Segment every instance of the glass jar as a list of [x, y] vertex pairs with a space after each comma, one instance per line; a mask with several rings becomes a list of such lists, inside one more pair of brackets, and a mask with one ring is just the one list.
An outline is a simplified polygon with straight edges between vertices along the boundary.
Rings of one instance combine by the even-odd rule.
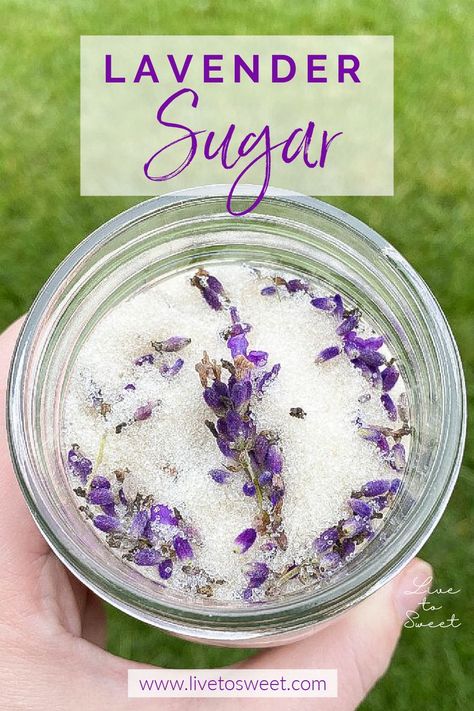
[[[293, 641], [347, 610], [386, 583], [417, 553], [436, 525], [448, 501], [459, 470], [465, 434], [465, 389], [458, 351], [443, 313], [424, 282], [394, 248], [362, 222], [319, 200], [273, 190], [253, 212], [238, 218], [226, 212], [227, 186], [207, 187], [151, 199], [122, 213], [92, 233], [61, 264], [43, 288], [31, 308], [18, 341], [12, 365], [8, 403], [8, 422], [12, 456], [19, 481], [34, 517], [52, 549], [76, 577], [105, 600], [137, 618], [183, 637], [208, 643], [242, 646], [263, 646]], [[386, 336], [390, 350], [395, 353], [406, 385], [413, 429], [404, 487], [380, 532], [357, 556], [319, 588], [306, 588], [290, 596], [253, 605], [184, 599], [178, 593], [161, 588], [117, 557], [97, 536], [78, 511], [64, 466], [60, 429], [63, 400], [71, 366], [85, 338], [103, 315], [121, 300], [165, 277], [195, 265], [244, 261], [316, 279], [360, 306], [366, 319]], [[256, 194], [254, 187], [245, 187], [234, 198], [234, 208], [243, 209]]]

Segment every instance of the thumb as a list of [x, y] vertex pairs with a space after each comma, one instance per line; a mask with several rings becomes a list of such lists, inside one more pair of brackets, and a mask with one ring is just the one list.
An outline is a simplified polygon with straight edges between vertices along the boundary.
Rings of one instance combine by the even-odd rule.
[[[324, 710], [351, 711], [356, 708], [373, 686], [387, 670], [408, 612], [416, 609], [428, 592], [432, 574], [431, 565], [419, 559], [414, 559], [400, 574], [373, 595], [355, 607], [331, 625], [299, 642], [264, 651], [240, 665], [245, 668], [321, 668], [336, 668], [338, 672], [338, 699], [321, 699]], [[318, 708], [314, 700], [288, 699], [285, 703], [285, 709], [301, 711]]]

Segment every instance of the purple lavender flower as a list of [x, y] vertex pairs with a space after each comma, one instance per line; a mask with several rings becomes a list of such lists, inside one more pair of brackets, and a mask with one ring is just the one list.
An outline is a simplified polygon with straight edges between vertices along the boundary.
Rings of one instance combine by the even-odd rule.
[[268, 452], [269, 444], [268, 439], [263, 435], [259, 434], [255, 440], [254, 451], [255, 457], [257, 462], [261, 467], [265, 462], [266, 457]]
[[164, 363], [160, 364], [159, 369], [160, 374], [164, 377], [171, 378], [177, 375], [183, 366], [184, 364], [184, 359], [179, 358], [170, 366]]
[[390, 493], [394, 494], [397, 493], [401, 485], [401, 480], [398, 478], [394, 478], [391, 482], [390, 489]]
[[269, 484], [271, 484], [273, 477], [273, 473], [267, 470], [263, 470], [265, 471], [261, 472], [258, 478], [259, 483], [261, 486], [265, 486]]
[[173, 566], [172, 560], [169, 558], [162, 560], [158, 565], [158, 572], [160, 577], [165, 580], [170, 578], [172, 574]]
[[219, 437], [216, 441], [219, 449], [224, 456], [231, 459], [235, 459], [238, 458], [238, 454], [233, 450], [230, 444], [225, 438]]
[[150, 520], [153, 522], [157, 522], [160, 524], [172, 526], [178, 526], [178, 519], [172, 509], [166, 505], [162, 504], [156, 504], [151, 507], [150, 512]]
[[313, 549], [318, 553], [322, 553], [327, 550], [331, 547], [338, 541], [339, 537], [339, 532], [337, 527], [332, 527], [322, 532], [313, 542]]
[[91, 504], [102, 506], [108, 506], [114, 504], [114, 496], [111, 490], [106, 488], [98, 488], [90, 490], [87, 496], [87, 502]]
[[319, 310], [326, 311], [333, 311], [336, 305], [334, 298], [330, 297], [315, 297], [310, 302], [312, 306]]
[[253, 562], [249, 567], [247, 574], [249, 581], [248, 587], [252, 589], [260, 587], [267, 580], [269, 573], [269, 568], [265, 563], [261, 562]]
[[82, 484], [86, 484], [88, 476], [92, 473], [92, 464], [91, 460], [83, 456], [79, 450], [78, 445], [72, 445], [72, 447], [68, 453], [68, 464], [72, 473], [80, 478]]
[[240, 333], [228, 339], [227, 346], [231, 352], [232, 357], [235, 359], [238, 355], [242, 355], [246, 356], [249, 343], [244, 333]]
[[235, 539], [235, 546], [234, 551], [240, 553], [244, 553], [252, 546], [256, 539], [257, 533], [254, 528], [247, 528], [242, 531]]
[[343, 558], [346, 558], [352, 554], [355, 550], [355, 542], [348, 538], [344, 538], [341, 544], [341, 554]]
[[134, 416], [135, 421], [143, 421], [149, 418], [152, 415], [153, 409], [151, 402], [141, 406], [135, 411]]
[[121, 522], [117, 517], [105, 514], [100, 514], [94, 517], [93, 522], [94, 526], [100, 530], [106, 533], [119, 530], [121, 527]]
[[231, 390], [231, 399], [235, 408], [239, 409], [243, 406], [248, 404], [252, 394], [252, 385], [250, 380], [242, 380], [234, 383]]
[[344, 312], [344, 307], [342, 297], [338, 294], [336, 293], [333, 298], [335, 304], [335, 308], [334, 309], [333, 314], [338, 320], [342, 320]]
[[374, 480], [366, 483], [361, 489], [362, 494], [367, 497], [375, 497], [384, 494], [389, 490], [391, 481], [385, 480]]
[[292, 279], [286, 282], [286, 287], [289, 293], [295, 293], [300, 291], [304, 291], [304, 292], [308, 291], [309, 285], [305, 283], [298, 279]]
[[277, 363], [273, 365], [271, 370], [264, 373], [257, 383], [257, 392], [261, 395], [266, 387], [276, 378], [281, 368], [281, 364]]
[[341, 526], [341, 530], [344, 535], [351, 538], [359, 534], [365, 530], [368, 523], [362, 518], [355, 516], [347, 519], [342, 522]]
[[322, 555], [319, 562], [319, 567], [322, 573], [331, 570], [335, 568], [341, 563], [341, 559], [340, 554], [335, 551], [330, 551]]
[[247, 354], [247, 359], [251, 362], [257, 367], [261, 367], [265, 366], [268, 360], [268, 353], [263, 351], [253, 350]]
[[376, 336], [367, 338], [363, 338], [359, 337], [355, 331], [350, 331], [345, 335], [344, 340], [347, 342], [352, 344], [358, 351], [367, 350], [377, 351], [383, 346], [384, 342], [383, 336]]
[[283, 460], [280, 448], [275, 444], [271, 444], [268, 449], [265, 461], [266, 466], [268, 470], [274, 474], [281, 474], [283, 467]]
[[161, 558], [160, 553], [156, 550], [152, 548], [143, 548], [136, 551], [133, 558], [134, 563], [139, 566], [145, 566], [150, 567], [156, 565], [160, 562]]
[[382, 393], [381, 397], [381, 401], [387, 413], [390, 420], [395, 421], [397, 418], [397, 408], [392, 399], [388, 393]]
[[148, 514], [146, 510], [141, 510], [136, 513], [133, 517], [131, 522], [129, 531], [131, 536], [134, 538], [139, 538], [143, 536], [146, 527], [148, 522]]
[[190, 544], [187, 539], [180, 536], [175, 536], [173, 540], [173, 545], [177, 556], [180, 560], [191, 559], [193, 558], [193, 552]]
[[260, 292], [262, 296], [267, 296], [274, 295], [277, 291], [277, 287], [273, 285], [262, 288]]
[[359, 358], [351, 359], [351, 363], [360, 370], [365, 379], [370, 382], [372, 386], [378, 388], [382, 386], [382, 380], [381, 375], [377, 367], [371, 366]]
[[382, 379], [382, 387], [385, 392], [390, 391], [395, 385], [399, 377], [399, 373], [395, 366], [391, 365], [382, 371], [381, 375]]
[[209, 474], [214, 481], [219, 484], [225, 483], [231, 476], [229, 470], [219, 469], [214, 469], [209, 471]]
[[254, 484], [250, 482], [245, 482], [242, 488], [244, 495], [250, 497], [254, 496], [256, 492], [256, 488]]
[[222, 283], [214, 276], [209, 274], [207, 277], [207, 286], [213, 291], [217, 294], [221, 295], [224, 294], [224, 289]]
[[91, 489], [103, 488], [110, 489], [111, 485], [109, 480], [106, 477], [102, 476], [95, 476], [92, 480], [90, 484]]
[[353, 312], [345, 319], [344, 319], [336, 329], [336, 335], [343, 336], [351, 331], [357, 327], [360, 319], [360, 315], [359, 312]]
[[151, 343], [154, 349], [161, 353], [168, 353], [180, 351], [191, 343], [191, 339], [186, 337], [177, 336], [173, 336], [163, 341], [155, 341]]
[[237, 412], [233, 410], [230, 410], [227, 415], [225, 419], [225, 429], [228, 439], [232, 441], [236, 441], [241, 436], [245, 435], [245, 423]]
[[391, 464], [395, 471], [400, 472], [405, 468], [406, 464], [406, 457], [404, 445], [400, 443], [396, 443], [393, 447], [391, 451]]
[[361, 517], [369, 517], [372, 513], [372, 509], [369, 504], [357, 498], [352, 498], [349, 500], [349, 504], [354, 514], [355, 514]]
[[316, 357], [315, 360], [316, 363], [323, 363], [334, 358], [339, 355], [341, 351], [340, 347], [336, 346], [329, 346], [321, 351]]
[[126, 506], [128, 505], [128, 501], [125, 495], [124, 491], [122, 487], [119, 488], [118, 494], [120, 503], [124, 506]]
[[379, 512], [386, 508], [388, 504], [388, 500], [386, 495], [380, 495], [382, 496], [377, 496], [371, 499], [370, 504], [371, 507], [374, 512]]
[[222, 305], [221, 300], [219, 294], [214, 291], [208, 287], [204, 287], [201, 291], [204, 298], [207, 303], [212, 309], [217, 311], [222, 309]]
[[138, 366], [141, 366], [145, 364], [153, 364], [155, 359], [154, 355], [152, 353], [148, 353], [148, 354], [143, 355], [134, 360], [134, 364]]
[[372, 368], [378, 368], [385, 363], [385, 357], [379, 352], [375, 350], [371, 349], [364, 349], [359, 351], [358, 360], [359, 361], [364, 363], [368, 366]]
[[124, 386], [124, 390], [130, 391], [134, 391], [136, 390], [136, 386], [132, 383], [129, 383]]

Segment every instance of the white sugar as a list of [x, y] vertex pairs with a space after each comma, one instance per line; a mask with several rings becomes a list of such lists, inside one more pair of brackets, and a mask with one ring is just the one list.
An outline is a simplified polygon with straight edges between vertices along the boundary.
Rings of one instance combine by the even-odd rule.
[[[65, 405], [63, 435], [65, 451], [77, 442], [83, 455], [95, 462], [105, 433], [103, 459], [93, 472], [108, 477], [117, 488], [113, 471], [128, 469], [123, 486], [129, 500], [137, 494], [152, 495], [155, 501], [177, 508], [184, 519], [197, 531], [200, 541], [194, 544], [195, 559], [192, 564], [207, 571], [210, 577], [227, 581], [216, 587], [215, 598], [234, 599], [246, 586], [245, 565], [259, 557], [257, 544], [242, 555], [234, 552], [234, 539], [242, 530], [252, 526], [256, 511], [255, 498], [242, 495], [242, 477], [237, 473], [228, 484], [218, 485], [207, 473], [225, 463], [204, 420], [214, 419], [202, 396], [202, 386], [194, 367], [206, 350], [215, 359], [230, 358], [222, 333], [229, 325], [229, 311], [211, 311], [198, 290], [190, 285], [190, 272], [169, 279], [138, 294], [113, 309], [96, 327], [82, 348], [74, 366]], [[212, 273], [222, 281], [242, 320], [253, 324], [248, 337], [250, 348], [269, 352], [269, 364], [282, 364], [277, 378], [251, 407], [259, 428], [278, 432], [284, 459], [283, 477], [285, 489], [281, 520], [288, 540], [288, 549], [279, 551], [270, 564], [279, 570], [308, 556], [313, 538], [347, 514], [347, 497], [367, 481], [391, 477], [376, 447], [358, 436], [355, 421], [358, 415], [364, 423], [391, 426], [378, 394], [344, 355], [317, 366], [314, 361], [316, 352], [341, 341], [335, 335], [335, 317], [311, 307], [306, 294], [261, 296], [260, 290], [271, 282], [245, 266], [212, 266]], [[161, 376], [155, 364], [134, 365], [135, 358], [153, 351], [150, 341], [161, 341], [176, 335], [191, 338], [191, 344], [178, 353], [169, 354], [168, 363], [181, 356], [185, 363], [178, 375], [168, 380]], [[154, 408], [152, 417], [126, 426], [117, 434], [114, 427], [131, 421], [135, 410], [149, 402]], [[92, 391], [112, 408], [104, 417], [91, 404]], [[167, 584], [181, 588], [187, 586], [187, 576], [177, 569]], [[289, 416], [290, 409], [298, 407], [306, 413], [305, 419]], [[141, 568], [143, 573], [159, 580], [154, 569]], [[323, 289], [314, 285], [314, 293], [327, 296]], [[135, 389], [124, 389], [130, 383]]]

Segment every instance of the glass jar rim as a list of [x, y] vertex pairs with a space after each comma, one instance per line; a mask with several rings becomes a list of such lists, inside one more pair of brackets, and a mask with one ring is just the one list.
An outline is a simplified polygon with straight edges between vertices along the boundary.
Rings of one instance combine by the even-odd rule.
[[[174, 610], [170, 604], [137, 596], [131, 599], [129, 590], [119, 590], [104, 570], [94, 569], [94, 560], [86, 569], [79, 563], [81, 556], [64, 545], [54, 530], [54, 522], [49, 519], [49, 513], [37, 498], [27, 474], [28, 461], [21, 451], [28, 435], [25, 431], [23, 382], [31, 344], [41, 324], [50, 302], [69, 274], [99, 246], [104, 244], [125, 227], [144, 220], [160, 211], [185, 203], [213, 198], [228, 198], [229, 185], [200, 187], [156, 197], [129, 208], [98, 228], [70, 252], [42, 288], [29, 312], [19, 337], [11, 366], [7, 402], [8, 411], [7, 424], [13, 463], [22, 489], [39, 528], [57, 555], [79, 579], [104, 599], [128, 613], [173, 632], [182, 633], [183, 629], [197, 629], [202, 639], [213, 639], [217, 633], [207, 629], [208, 615], [214, 615], [215, 625], [230, 623], [235, 632], [227, 631], [225, 638], [242, 637], [242, 629], [250, 625], [244, 637], [259, 637], [254, 623], [273, 625], [281, 619], [291, 626], [328, 619], [371, 594], [395, 575], [418, 551], [432, 532], [443, 512], [455, 483], [461, 462], [466, 426], [465, 418], [466, 398], [462, 369], [456, 344], [443, 313], [424, 281], [402, 256], [381, 236], [358, 219], [333, 206], [311, 197], [277, 189], [269, 189], [263, 204], [273, 201], [288, 203], [293, 207], [313, 211], [360, 235], [379, 251], [395, 260], [405, 279], [431, 319], [436, 336], [447, 348], [446, 366], [449, 384], [456, 396], [457, 411], [452, 411], [443, 436], [454, 443], [449, 452], [445, 451], [446, 481], [441, 482], [435, 510], [425, 511], [418, 528], [383, 568], [365, 570], [364, 579], [358, 580], [356, 575], [339, 583], [340, 593], [337, 599], [323, 601], [315, 609], [315, 599], [324, 597], [318, 589], [307, 600], [265, 603], [265, 609], [257, 605], [235, 611], [201, 606], [197, 607], [178, 604]], [[259, 190], [256, 186], [242, 186], [235, 193], [236, 197], [255, 198]]]

